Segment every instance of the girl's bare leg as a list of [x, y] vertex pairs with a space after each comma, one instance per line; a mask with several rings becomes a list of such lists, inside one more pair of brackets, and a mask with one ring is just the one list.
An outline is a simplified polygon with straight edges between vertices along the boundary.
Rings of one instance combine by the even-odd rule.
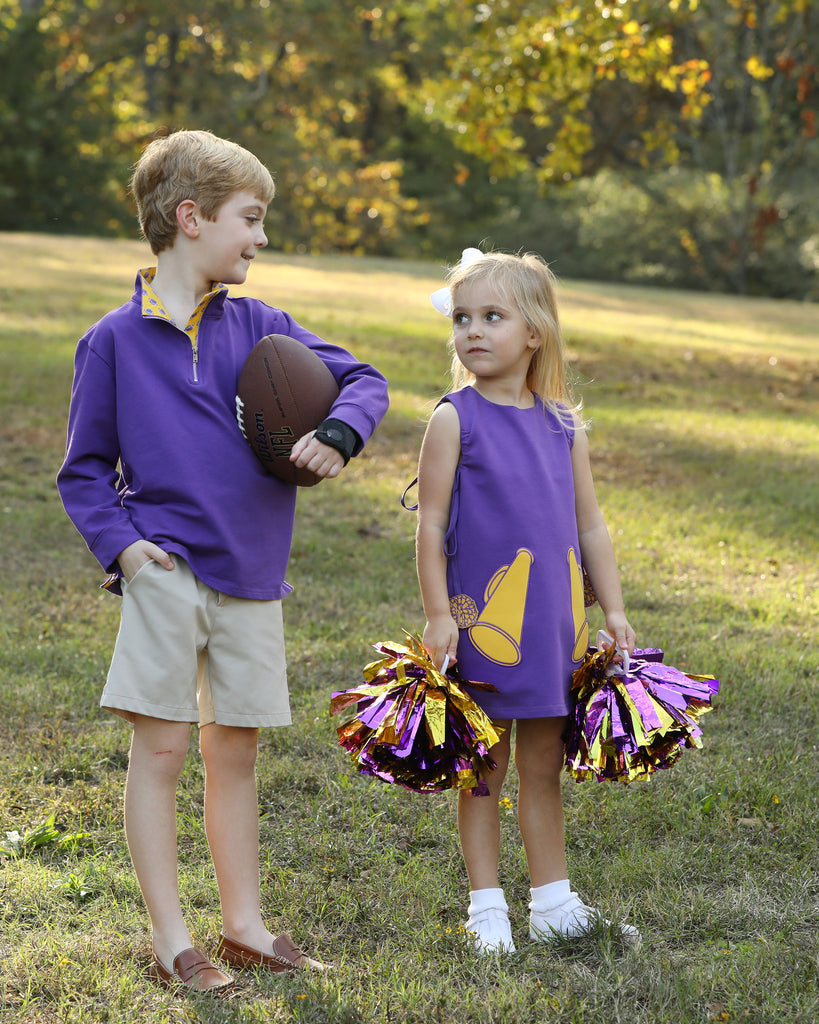
[[562, 734], [565, 723], [565, 718], [543, 718], [539, 719], [518, 720], [516, 727], [516, 744], [515, 759], [519, 777], [518, 819], [533, 888], [567, 878], [564, 819], [561, 786], [561, 774], [564, 757]]
[[491, 754], [498, 767], [485, 777], [490, 791], [489, 796], [473, 796], [471, 791], [459, 790], [458, 809], [458, 820], [460, 839], [471, 890], [494, 888], [498, 887], [498, 869], [500, 849], [499, 799], [509, 763], [511, 722], [503, 721], [494, 724], [503, 727], [499, 743], [492, 748]]
[[500, 741], [491, 751], [498, 767], [485, 778], [489, 788], [489, 795], [475, 796], [465, 790], [459, 793], [458, 815], [461, 843], [470, 883], [470, 897], [467, 928], [476, 951], [482, 954], [501, 954], [515, 951], [505, 898], [498, 882], [500, 840], [499, 799], [509, 762], [511, 721], [495, 723], [504, 727]]

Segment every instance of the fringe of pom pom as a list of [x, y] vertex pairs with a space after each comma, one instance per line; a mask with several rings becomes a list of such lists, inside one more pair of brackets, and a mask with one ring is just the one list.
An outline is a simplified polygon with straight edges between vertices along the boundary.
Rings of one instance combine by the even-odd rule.
[[332, 694], [329, 710], [341, 720], [337, 728], [339, 740], [361, 773], [420, 792], [436, 792], [453, 788], [472, 790], [473, 795], [488, 795], [488, 788], [481, 776], [496, 766], [488, 751], [500, 739], [490, 719], [459, 684], [454, 670], [442, 674], [431, 661], [419, 637], [407, 633], [405, 644], [386, 642], [373, 645], [384, 657], [364, 667], [365, 685]]
[[657, 648], [635, 650], [626, 668], [616, 662], [617, 650], [613, 644], [605, 649], [590, 648], [581, 665], [573, 674], [571, 689], [574, 706], [567, 723], [565, 769], [577, 781], [589, 780], [631, 782], [672, 766], [686, 748], [700, 748], [702, 744], [701, 716], [711, 710], [713, 697], [719, 690], [719, 681], [708, 676], [689, 674], [662, 663], [663, 651]]

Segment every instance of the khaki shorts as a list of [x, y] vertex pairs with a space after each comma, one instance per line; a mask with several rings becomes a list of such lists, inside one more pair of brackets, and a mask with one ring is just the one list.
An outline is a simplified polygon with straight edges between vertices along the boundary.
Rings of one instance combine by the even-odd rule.
[[123, 587], [121, 623], [100, 706], [132, 722], [137, 714], [165, 720], [255, 728], [291, 724], [283, 634], [281, 600], [261, 601], [236, 598], [220, 593], [200, 581], [182, 558], [172, 556], [176, 568], [170, 572], [151, 559]]

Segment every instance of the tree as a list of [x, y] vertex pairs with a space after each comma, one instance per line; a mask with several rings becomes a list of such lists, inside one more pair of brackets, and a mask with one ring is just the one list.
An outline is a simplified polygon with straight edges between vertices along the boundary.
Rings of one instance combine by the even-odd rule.
[[[356, 4], [314, 0], [280, 6], [265, 0], [215, 0], [195, 11], [180, 10], [162, 0], [136, 0], [124, 7], [113, 0], [24, 0], [4, 10], [0, 24], [1, 92], [0, 115], [5, 151], [0, 157], [0, 226], [99, 231], [129, 223], [123, 192], [128, 170], [146, 141], [158, 132], [187, 127], [207, 128], [249, 147], [275, 171], [284, 200], [271, 210], [282, 247], [388, 251], [401, 222], [414, 221], [417, 202], [400, 193], [401, 158], [381, 156], [380, 149], [397, 109], [384, 85], [395, 44], [372, 30], [377, 15]], [[108, 197], [120, 218], [101, 209]]]
[[0, 11], [0, 132], [3, 142], [0, 152], [0, 224], [11, 230], [47, 229], [52, 231], [115, 230], [121, 227], [121, 198], [114, 183], [119, 154], [111, 140], [114, 117], [92, 60], [77, 62], [70, 60], [71, 38], [81, 32], [83, 13], [75, 3], [47, 3], [27, 0]]
[[554, 187], [608, 168], [644, 191], [653, 204], [652, 215], [670, 243], [672, 261], [685, 262], [684, 280], [701, 286], [802, 293], [817, 272], [798, 255], [819, 228], [815, 218], [800, 217], [819, 168], [816, 138], [819, 8], [807, 0], [668, 0], [555, 0], [547, 5], [520, 0], [489, 0], [471, 7], [468, 19], [458, 0], [444, 0], [441, 10], [451, 27], [460, 22], [462, 33], [443, 48], [448, 74], [435, 74], [424, 83], [425, 110], [464, 151], [483, 159], [497, 177], [535, 177], [543, 194], [552, 196]]
[[428, 118], [442, 123], [464, 151], [481, 156], [499, 177], [533, 170], [545, 186], [592, 172], [612, 160], [646, 162], [650, 154], [660, 158], [674, 156], [673, 134], [681, 113], [673, 95], [682, 88], [688, 96], [689, 115], [695, 113], [704, 84], [699, 64], [673, 62], [674, 41], [667, 20], [657, 15], [668, 10], [668, 4], [622, 0], [555, 0], [548, 4], [517, 0], [500, 0], [477, 4], [466, 12], [459, 0], [444, 0], [441, 6], [453, 39], [443, 50], [447, 73], [433, 75], [424, 83], [423, 96]]
[[136, 231], [125, 188], [130, 167], [153, 135], [185, 127], [210, 129], [251, 148], [273, 171], [280, 190], [269, 217], [275, 245], [288, 250], [448, 256], [459, 243], [477, 243], [495, 225], [509, 248], [538, 224], [561, 222], [566, 248], [582, 261], [585, 185], [605, 172], [605, 194], [616, 197], [619, 181], [643, 194], [630, 208], [642, 210], [665, 246], [652, 247], [650, 272], [668, 283], [804, 294], [817, 274], [807, 263], [808, 248], [819, 227], [806, 202], [819, 168], [816, 139], [818, 6], [810, 0], [452, 0], [395, 0], [376, 7], [357, 0], [212, 0], [195, 8], [146, 0], [6, 0], [0, 11], [0, 227], [98, 232]]
[[815, 184], [819, 166], [817, 115], [819, 111], [819, 8], [806, 0], [774, 3], [764, 0], [703, 0], [675, 30], [675, 46], [686, 58], [707, 63], [704, 104], [698, 116], [679, 126], [680, 166], [697, 171], [708, 215], [690, 207], [679, 193], [672, 201], [678, 212], [679, 238], [701, 283], [716, 279], [743, 293], [773, 288], [772, 273], [777, 268], [781, 279], [775, 286], [777, 294], [799, 294], [814, 273], [799, 256], [800, 245], [819, 229], [815, 211]]

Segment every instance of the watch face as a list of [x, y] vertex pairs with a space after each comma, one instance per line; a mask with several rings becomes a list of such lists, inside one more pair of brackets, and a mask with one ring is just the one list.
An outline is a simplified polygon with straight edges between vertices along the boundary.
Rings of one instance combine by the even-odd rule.
[[330, 430], [326, 431], [326, 435], [330, 438], [334, 439], [339, 441], [343, 439], [342, 433], [338, 429], [332, 428]]

